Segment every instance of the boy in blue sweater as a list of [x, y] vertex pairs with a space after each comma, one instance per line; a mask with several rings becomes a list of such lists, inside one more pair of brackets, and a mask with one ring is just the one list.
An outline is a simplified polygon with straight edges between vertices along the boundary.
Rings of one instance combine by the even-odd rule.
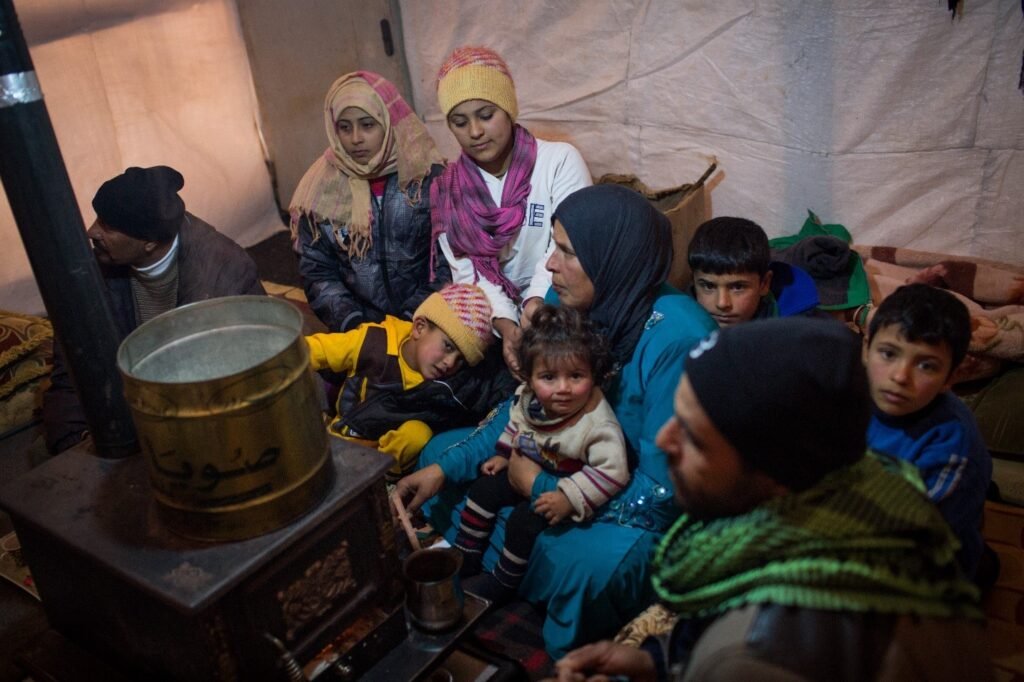
[[912, 462], [919, 470], [927, 491], [962, 544], [958, 558], [969, 577], [975, 575], [983, 549], [981, 526], [984, 501], [992, 474], [992, 461], [972, 414], [959, 398], [949, 391], [952, 375], [965, 356], [971, 335], [970, 318], [966, 306], [948, 292], [919, 283], [901, 287], [883, 301], [872, 318], [863, 348], [863, 360], [867, 369], [874, 408], [867, 439], [869, 448]]

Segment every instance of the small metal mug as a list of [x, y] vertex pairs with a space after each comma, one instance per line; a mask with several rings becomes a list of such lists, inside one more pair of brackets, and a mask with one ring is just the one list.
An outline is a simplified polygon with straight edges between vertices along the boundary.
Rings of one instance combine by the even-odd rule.
[[406, 583], [406, 612], [410, 622], [416, 628], [429, 632], [444, 631], [457, 625], [463, 618], [464, 596], [459, 577], [462, 560], [461, 552], [451, 547], [422, 549], [411, 553], [403, 562], [403, 573]]

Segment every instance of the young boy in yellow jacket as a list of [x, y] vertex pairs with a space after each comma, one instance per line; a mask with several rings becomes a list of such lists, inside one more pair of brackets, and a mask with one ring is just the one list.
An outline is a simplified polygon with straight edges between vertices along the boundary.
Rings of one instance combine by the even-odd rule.
[[[311, 366], [315, 370], [327, 369], [347, 375], [337, 398], [337, 414], [328, 428], [333, 435], [356, 440], [375, 440], [357, 432], [345, 423], [345, 415], [355, 407], [381, 391], [407, 391], [426, 381], [444, 379], [458, 372], [464, 365], [473, 366], [480, 362], [493, 338], [491, 327], [491, 307], [485, 294], [479, 287], [469, 284], [452, 284], [428, 297], [415, 311], [412, 323], [389, 315], [380, 323], [365, 323], [348, 332], [320, 334], [305, 337], [309, 346]], [[375, 443], [378, 450], [392, 456], [396, 462], [390, 473], [397, 476], [412, 470], [422, 449], [433, 435], [430, 427], [421, 420], [408, 420], [377, 438]]]

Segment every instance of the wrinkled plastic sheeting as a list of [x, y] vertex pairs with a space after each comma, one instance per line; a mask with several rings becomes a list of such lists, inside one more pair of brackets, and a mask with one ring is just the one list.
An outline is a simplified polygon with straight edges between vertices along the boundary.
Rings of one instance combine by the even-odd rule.
[[[90, 202], [101, 183], [130, 166], [170, 165], [182, 172], [186, 183], [181, 193], [189, 210], [245, 246], [282, 229], [256, 128], [256, 108], [247, 56], [233, 0], [174, 1], [170, 0], [47, 0], [15, 4], [86, 228], [96, 218]], [[0, 251], [0, 308], [42, 313], [42, 305], [6, 196], [0, 193], [0, 239], [8, 246]]]
[[845, 224], [859, 243], [882, 244], [1024, 263], [1024, 96], [1017, 88], [1024, 38], [1020, 3], [997, 0], [971, 0], [954, 22], [944, 3], [847, 0], [680, 2], [676, 0], [609, 0], [557, 3], [480, 3], [472, 0], [402, 1], [401, 10], [415, 102], [445, 153], [453, 157], [459, 150], [444, 124], [435, 97], [436, 73], [446, 54], [459, 45], [487, 45], [505, 56], [516, 82], [521, 122], [540, 136], [570, 141], [582, 151], [595, 178], [607, 172], [634, 173], [653, 189], [694, 181], [715, 157], [722, 172], [710, 182], [712, 215], [741, 215], [758, 221], [772, 237], [797, 232], [810, 208], [826, 221]]

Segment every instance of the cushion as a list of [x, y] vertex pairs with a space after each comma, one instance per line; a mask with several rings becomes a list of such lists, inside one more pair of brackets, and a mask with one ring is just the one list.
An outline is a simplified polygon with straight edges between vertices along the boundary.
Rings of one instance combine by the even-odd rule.
[[52, 368], [52, 341], [47, 339], [34, 349], [31, 353], [17, 361], [0, 368], [0, 401], [5, 400], [25, 385], [49, 374]]
[[6, 369], [16, 361], [29, 354], [53, 336], [52, 326], [49, 321], [38, 317], [0, 310], [0, 368]]
[[41, 380], [52, 370], [52, 327], [49, 321], [38, 317], [0, 310], [0, 408], [0, 434], [29, 422], [38, 406], [37, 394]]
[[1024, 459], [1024, 402], [1021, 398], [1024, 394], [1024, 366], [1015, 366], [991, 381], [976, 395], [966, 401], [973, 411], [986, 444], [994, 454], [1004, 454]]
[[43, 391], [43, 384], [48, 379], [41, 378], [26, 382], [0, 400], [0, 440], [14, 432], [32, 423], [41, 409], [41, 403]]

